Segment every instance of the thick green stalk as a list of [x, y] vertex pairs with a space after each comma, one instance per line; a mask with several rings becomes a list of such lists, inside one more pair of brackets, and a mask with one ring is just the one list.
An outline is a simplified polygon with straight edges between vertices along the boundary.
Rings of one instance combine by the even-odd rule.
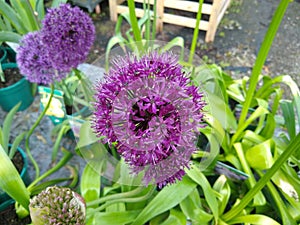
[[140, 42], [142, 40], [141, 33], [139, 28], [137, 19], [135, 11], [135, 5], [134, 0], [128, 0], [128, 4], [130, 17], [131, 25], [133, 31], [134, 37], [136, 42]]
[[152, 188], [151, 190], [144, 195], [142, 196], [130, 198], [125, 198], [117, 199], [107, 202], [99, 207], [94, 210], [99, 212], [103, 210], [109, 206], [116, 203], [130, 203], [141, 202], [147, 200], [154, 192], [155, 188]]
[[157, 7], [157, 0], [154, 0], [153, 10], [154, 12], [153, 17], [152, 32], [152, 40], [155, 40], [156, 38], [156, 29], [157, 13], [157, 9], [156, 11]]
[[145, 188], [143, 187], [139, 187], [131, 191], [127, 192], [121, 193], [105, 196], [101, 198], [86, 203], [87, 205], [87, 207], [96, 206], [102, 203], [107, 201], [111, 201], [123, 198], [129, 198], [134, 196], [142, 192]]
[[267, 32], [264, 39], [259, 52], [254, 66], [250, 78], [249, 89], [247, 90], [245, 102], [244, 102], [240, 118], [239, 119], [239, 127], [242, 126], [247, 116], [249, 108], [255, 92], [260, 74], [268, 54], [277, 31], [283, 17], [288, 6], [290, 2], [290, 0], [281, 0], [281, 1], [274, 15], [270, 24]]
[[262, 188], [266, 186], [267, 182], [269, 182], [272, 177], [288, 159], [292, 154], [299, 149], [300, 143], [300, 132], [292, 141], [285, 150], [278, 158], [273, 165], [265, 174], [255, 185], [241, 200], [239, 204], [234, 207], [222, 216], [223, 221], [228, 221], [232, 219], [238, 215], [251, 201], [254, 197]]
[[26, 136], [25, 142], [25, 146], [26, 152], [34, 167], [36, 172], [36, 174], [35, 178], [39, 177], [39, 173], [40, 173], [39, 167], [37, 163], [33, 157], [30, 151], [30, 138], [35, 129], [39, 124], [43, 118], [47, 111], [50, 106], [51, 101], [54, 94], [54, 86], [52, 83], [51, 88], [51, 92], [49, 100], [46, 106], [35, 122], [33, 126], [31, 127]]
[[205, 0], [199, 0], [199, 5], [196, 19], [196, 23], [193, 35], [193, 38], [190, 50], [189, 61], [189, 63], [192, 63], [195, 53], [195, 51], [197, 44], [199, 29], [200, 22], [202, 14], [202, 9], [203, 1]]

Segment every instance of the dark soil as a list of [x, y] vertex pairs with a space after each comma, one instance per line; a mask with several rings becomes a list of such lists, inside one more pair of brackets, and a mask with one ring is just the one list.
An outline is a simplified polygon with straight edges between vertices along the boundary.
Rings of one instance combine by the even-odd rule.
[[17, 151], [12, 159], [12, 161], [18, 172], [21, 173], [21, 172], [23, 168], [24, 163], [21, 153]]
[[31, 220], [29, 216], [23, 219], [19, 219], [16, 213], [15, 208], [13, 203], [12, 205], [8, 207], [5, 211], [0, 212], [0, 225], [26, 225], [31, 223]]
[[5, 82], [0, 82], [0, 88], [4, 88], [12, 85], [16, 83], [24, 77], [20, 74], [19, 68], [9, 68], [2, 71], [4, 72]]

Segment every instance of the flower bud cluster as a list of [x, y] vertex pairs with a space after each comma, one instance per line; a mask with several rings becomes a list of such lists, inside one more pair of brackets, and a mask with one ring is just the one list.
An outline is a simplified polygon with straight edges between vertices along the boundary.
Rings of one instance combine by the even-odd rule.
[[86, 211], [84, 199], [78, 194], [74, 192], [69, 188], [57, 187], [58, 186], [49, 187], [36, 196], [31, 199], [30, 204], [30, 212], [33, 224], [36, 225], [42, 224], [57, 225], [61, 225], [65, 224], [72, 225], [81, 225], [85, 224], [85, 219]]

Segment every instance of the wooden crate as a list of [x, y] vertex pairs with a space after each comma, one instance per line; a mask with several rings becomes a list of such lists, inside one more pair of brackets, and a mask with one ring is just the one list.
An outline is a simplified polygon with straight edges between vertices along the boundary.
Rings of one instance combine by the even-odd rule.
[[[199, 3], [194, 1], [182, 0], [157, 0], [157, 4], [156, 9], [157, 13], [156, 26], [157, 31], [160, 32], [163, 30], [163, 23], [167, 23], [182, 26], [191, 28], [195, 28], [196, 22], [196, 18], [192, 18], [184, 16], [175, 15], [170, 13], [165, 12], [165, 9], [171, 9], [189, 12], [197, 13], [199, 5]], [[213, 42], [217, 28], [226, 10], [230, 3], [230, 0], [212, 0], [211, 3], [204, 3], [202, 6], [202, 15], [204, 14], [209, 16], [209, 20], [207, 21], [200, 19], [199, 29], [206, 32], [205, 42]], [[117, 21], [117, 15], [129, 11], [128, 7], [129, 6], [122, 4], [125, 0], [109, 0], [110, 17], [112, 21]], [[137, 17], [142, 17], [144, 14], [144, 9], [136, 7], [136, 13]], [[134, 1], [142, 4], [145, 0], [136, 0]], [[153, 6], [154, 0], [149, 0], [150, 4]], [[149, 2], [147, 0], [145, 2]]]

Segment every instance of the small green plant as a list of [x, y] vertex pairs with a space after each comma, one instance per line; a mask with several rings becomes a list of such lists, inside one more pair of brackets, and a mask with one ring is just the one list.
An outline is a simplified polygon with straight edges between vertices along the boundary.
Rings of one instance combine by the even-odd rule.
[[[0, 1], [0, 42], [10, 42], [19, 43], [21, 37], [29, 32], [35, 31], [40, 29], [40, 23], [43, 18], [45, 14], [45, 10], [44, 1], [32, 1], [28, 0], [22, 1], [14, 0], [10, 0], [9, 4], [5, 1]], [[51, 7], [56, 7], [61, 3], [65, 3], [65, 0], [53, 0]]]
[[[14, 118], [15, 115], [19, 108], [21, 104], [22, 103], [19, 103], [15, 106], [14, 106], [6, 116], [3, 123], [2, 127], [0, 127], [0, 143], [2, 147], [5, 152], [9, 157], [11, 160], [14, 155], [17, 149], [17, 148], [25, 136], [26, 132], [24, 132], [18, 135], [13, 142], [12, 144], [11, 142], [10, 144], [12, 122], [13, 122]], [[11, 144], [11, 148], [10, 145]]]

